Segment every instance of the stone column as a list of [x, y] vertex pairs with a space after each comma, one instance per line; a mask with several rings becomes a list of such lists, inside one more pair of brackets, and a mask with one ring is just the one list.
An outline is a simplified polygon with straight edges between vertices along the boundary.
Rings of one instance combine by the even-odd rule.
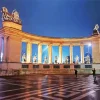
[[2, 46], [2, 37], [0, 37], [0, 60], [1, 62], [1, 58]]
[[70, 45], [70, 64], [74, 63], [73, 62], [73, 47], [74, 46]]
[[59, 63], [62, 63], [62, 45], [59, 45]]
[[81, 44], [80, 47], [81, 59], [81, 63], [84, 63], [84, 46], [85, 45]]
[[40, 42], [38, 45], [38, 63], [42, 63], [42, 46]]
[[27, 42], [27, 62], [30, 63], [31, 62], [31, 58], [32, 56], [31, 57], [32, 53], [32, 43], [31, 42]]
[[0, 37], [0, 53], [1, 55], [2, 47], [2, 37]]
[[50, 43], [48, 46], [48, 50], [49, 60], [49, 64], [52, 64], [52, 45]]
[[3, 54], [3, 62], [7, 62], [7, 38], [6, 35], [3, 39], [4, 42], [3, 51], [4, 49]]

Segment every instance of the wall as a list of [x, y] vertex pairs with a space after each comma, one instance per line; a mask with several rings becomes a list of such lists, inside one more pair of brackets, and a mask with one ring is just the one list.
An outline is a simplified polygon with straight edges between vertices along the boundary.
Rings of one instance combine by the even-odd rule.
[[9, 36], [7, 44], [7, 62], [20, 62], [21, 50], [21, 41], [20, 38], [19, 40], [17, 36], [17, 38], [15, 37]]

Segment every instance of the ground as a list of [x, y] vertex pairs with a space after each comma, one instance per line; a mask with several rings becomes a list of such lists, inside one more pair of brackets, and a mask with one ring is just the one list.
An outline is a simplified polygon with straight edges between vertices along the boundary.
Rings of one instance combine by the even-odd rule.
[[100, 75], [97, 75], [97, 78], [95, 83], [92, 75], [79, 75], [77, 79], [74, 75], [40, 75], [34, 74], [36, 75], [25, 76], [1, 77], [0, 80], [0, 100], [100, 100]]

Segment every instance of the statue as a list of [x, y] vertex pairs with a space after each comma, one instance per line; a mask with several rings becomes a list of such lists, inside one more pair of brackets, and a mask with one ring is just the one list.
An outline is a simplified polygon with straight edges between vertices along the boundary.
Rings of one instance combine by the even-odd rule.
[[15, 19], [19, 20], [19, 13], [15, 10], [13, 10], [12, 14], [14, 18]]
[[44, 64], [47, 64], [48, 63], [48, 59], [46, 55], [44, 59]]
[[96, 24], [93, 30], [94, 35], [95, 34], [99, 34], [99, 30], [97, 29], [99, 29], [99, 25], [97, 24]]
[[90, 64], [90, 56], [88, 54], [85, 58], [85, 60], [86, 64]]
[[78, 64], [79, 62], [79, 58], [77, 54], [75, 58], [75, 63]]
[[37, 61], [37, 57], [35, 53], [35, 56], [33, 58], [33, 63], [36, 63]]
[[66, 64], [68, 64], [69, 58], [68, 60], [68, 56], [66, 56], [65, 61]]
[[12, 14], [9, 13], [7, 8], [6, 7], [2, 7], [2, 12], [1, 10], [2, 14], [2, 21], [7, 21], [14, 22], [18, 24], [22, 24], [22, 23], [19, 17], [19, 13], [15, 10], [12, 11]]
[[8, 9], [6, 7], [2, 7], [2, 11], [0, 12], [4, 13], [8, 13]]
[[3, 53], [1, 51], [0, 58], [1, 63], [3, 58]]
[[8, 15], [7, 17], [8, 13], [8, 9], [6, 7], [2, 7], [2, 11], [1, 9], [2, 15], [2, 21], [8, 20]]
[[55, 64], [59, 63], [58, 62], [58, 58], [59, 57], [55, 56]]
[[26, 62], [26, 57], [25, 52], [22, 56], [22, 62]]

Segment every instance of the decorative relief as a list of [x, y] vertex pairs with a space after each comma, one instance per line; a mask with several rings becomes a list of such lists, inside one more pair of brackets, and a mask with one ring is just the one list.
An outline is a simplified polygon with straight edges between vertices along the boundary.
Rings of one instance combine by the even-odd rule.
[[2, 12], [1, 10], [2, 14], [2, 21], [9, 21], [14, 22], [18, 24], [22, 24], [22, 23], [19, 17], [19, 13], [15, 10], [12, 11], [12, 14], [9, 13], [7, 8], [6, 7], [2, 7]]

